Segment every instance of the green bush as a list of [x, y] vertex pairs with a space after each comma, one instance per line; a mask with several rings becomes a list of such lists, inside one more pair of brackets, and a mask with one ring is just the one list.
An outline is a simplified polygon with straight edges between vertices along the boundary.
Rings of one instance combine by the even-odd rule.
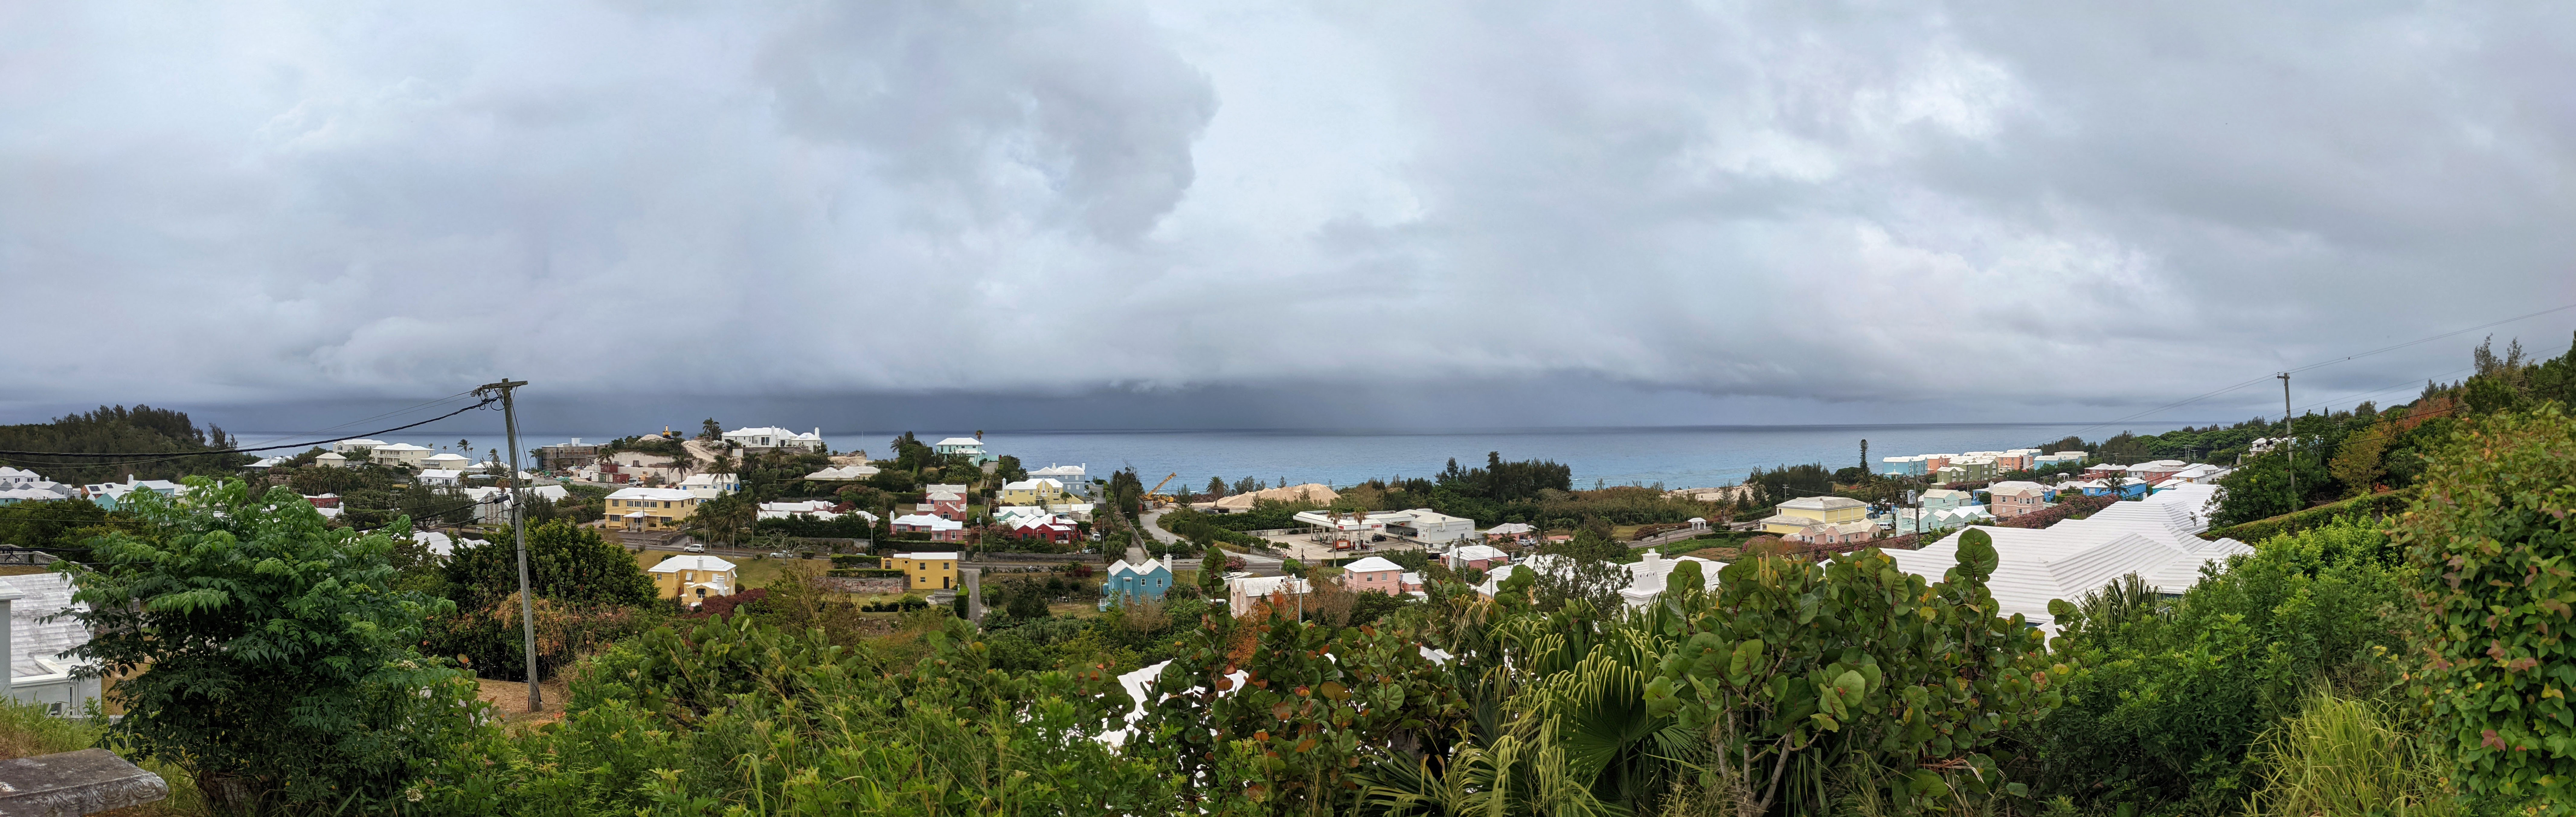
[[2444, 817], [2462, 812], [2442, 773], [2448, 759], [2430, 755], [2401, 729], [2398, 720], [2372, 701], [2341, 696], [2322, 688], [2307, 698], [2298, 714], [2281, 722], [2261, 738], [2252, 759], [2262, 781], [2245, 809], [2251, 817], [2297, 817], [2394, 814]]
[[448, 607], [446, 600], [387, 590], [397, 575], [389, 560], [395, 537], [407, 537], [408, 525], [366, 534], [331, 527], [293, 491], [278, 487], [255, 499], [240, 482], [192, 478], [179, 501], [137, 491], [128, 500], [137, 528], [92, 539], [92, 568], [65, 563], [88, 610], [74, 614], [96, 634], [74, 654], [121, 678], [108, 692], [128, 714], [109, 729], [108, 743], [137, 759], [164, 759], [182, 765], [215, 805], [228, 810], [264, 810], [301, 802], [370, 811], [388, 806], [437, 758], [482, 734], [472, 682], [463, 673], [414, 652], [425, 618]]
[[2256, 542], [2325, 525], [2345, 516], [2369, 519], [2392, 519], [2405, 510], [2414, 498], [2416, 492], [2410, 490], [2372, 494], [2341, 501], [2297, 512], [2227, 527], [2211, 529], [2201, 534], [2201, 538], [2211, 540], [2230, 538], [2245, 542]]
[[2148, 813], [2174, 809], [2208, 814], [2231, 806], [2250, 788], [2245, 756], [2265, 729], [2295, 713], [2316, 678], [2341, 678], [2361, 687], [2392, 680], [2386, 656], [2402, 644], [2401, 626], [2393, 616], [2406, 597], [2386, 535], [2375, 525], [2349, 519], [2261, 543], [2173, 600], [2158, 600], [2142, 582], [2114, 586], [2058, 611], [2062, 654], [2087, 670], [2066, 686], [2067, 704], [2046, 720], [2017, 733], [2043, 792], [2107, 807], [2128, 804]]
[[793, 635], [740, 615], [708, 620], [685, 635], [670, 629], [654, 630], [599, 657], [575, 681], [566, 717], [559, 726], [486, 741], [459, 755], [417, 807], [423, 811], [458, 815], [689, 814], [753, 813], [774, 815], [1163, 814], [1182, 811], [1162, 766], [1169, 758], [1132, 745], [1124, 753], [1091, 738], [1110, 727], [1129, 701], [1106, 673], [1011, 673], [991, 669], [990, 646], [960, 620], [930, 632], [931, 654], [913, 666], [888, 666], [871, 648], [832, 646], [818, 630]]
[[2464, 787], [2473, 794], [2534, 799], [2548, 813], [2565, 813], [2576, 805], [2576, 712], [2566, 698], [2576, 686], [2576, 644], [2565, 639], [2576, 605], [2576, 454], [2576, 424], [2553, 404], [2533, 412], [2475, 418], [2462, 423], [2449, 448], [2427, 468], [2418, 500], [2397, 525], [2421, 616], [2413, 632], [2415, 652], [2423, 661], [2408, 685], [2428, 703], [2442, 743], [2460, 762]]

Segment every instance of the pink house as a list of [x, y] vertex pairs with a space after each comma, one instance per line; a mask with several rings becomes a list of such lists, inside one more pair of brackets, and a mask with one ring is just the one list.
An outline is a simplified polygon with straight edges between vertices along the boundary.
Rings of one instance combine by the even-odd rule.
[[926, 533], [932, 541], [952, 542], [965, 540], [964, 527], [962, 523], [926, 514], [914, 514], [895, 518], [889, 525], [895, 533]]
[[2006, 481], [1996, 483], [1987, 490], [1989, 497], [1989, 510], [1997, 519], [2008, 519], [2040, 511], [2051, 506], [2045, 501], [2046, 487], [2037, 483], [2022, 481]]
[[1340, 578], [1345, 587], [1356, 592], [1375, 592], [1391, 595], [1396, 595], [1405, 592], [1402, 581], [1403, 570], [1401, 566], [1381, 557], [1372, 556], [1346, 565]]
[[1495, 567], [1509, 562], [1508, 555], [1501, 549], [1485, 545], [1461, 545], [1451, 550], [1448, 555], [1448, 563], [1452, 570], [1470, 567], [1480, 570], [1490, 571]]

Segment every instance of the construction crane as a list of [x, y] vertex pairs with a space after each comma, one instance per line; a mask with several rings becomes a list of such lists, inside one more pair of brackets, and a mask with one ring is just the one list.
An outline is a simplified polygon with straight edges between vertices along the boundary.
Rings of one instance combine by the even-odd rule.
[[1150, 502], [1172, 503], [1176, 501], [1174, 497], [1161, 493], [1164, 486], [1177, 477], [1177, 472], [1168, 475], [1154, 487], [1146, 492], [1145, 499]]

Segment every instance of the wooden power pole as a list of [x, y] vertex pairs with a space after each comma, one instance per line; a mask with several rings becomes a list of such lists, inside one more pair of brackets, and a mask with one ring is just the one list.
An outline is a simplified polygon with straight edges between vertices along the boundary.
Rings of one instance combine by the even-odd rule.
[[523, 641], [528, 698], [527, 711], [533, 715], [543, 709], [533, 618], [533, 607], [527, 543], [524, 526], [524, 487], [520, 483], [519, 441], [516, 430], [513, 390], [527, 382], [505, 380], [476, 388], [477, 396], [497, 393], [503, 405], [510, 474], [505, 475], [509, 486], [510, 515], [515, 538], [518, 581], [522, 605]]

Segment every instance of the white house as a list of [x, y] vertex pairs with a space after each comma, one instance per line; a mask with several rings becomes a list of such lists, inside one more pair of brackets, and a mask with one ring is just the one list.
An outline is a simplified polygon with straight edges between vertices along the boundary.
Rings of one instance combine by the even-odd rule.
[[472, 458], [449, 452], [436, 452], [423, 457], [417, 464], [425, 470], [433, 469], [463, 471], [472, 469], [475, 464]]
[[839, 481], [861, 481], [875, 476], [882, 470], [873, 466], [861, 464], [829, 467], [806, 475], [802, 478], [808, 481], [834, 482]]
[[138, 480], [129, 474], [125, 483], [104, 483], [85, 486], [84, 492], [93, 503], [109, 510], [115, 510], [121, 501], [132, 492], [139, 490], [149, 491], [167, 497], [174, 497], [181, 486], [176, 483], [165, 480]]
[[488, 544], [487, 540], [475, 539], [459, 539], [448, 534], [435, 531], [416, 531], [413, 535], [414, 541], [424, 546], [426, 550], [435, 556], [445, 558], [452, 556], [458, 547], [470, 547]]
[[679, 481], [675, 487], [685, 490], [703, 490], [716, 495], [738, 491], [740, 487], [740, 475], [735, 473], [696, 473], [688, 476]]
[[389, 466], [418, 466], [432, 453], [432, 449], [421, 446], [404, 443], [395, 443], [376, 447], [368, 451], [368, 461], [374, 464]]
[[994, 458], [987, 454], [980, 439], [969, 437], [949, 437], [932, 444], [934, 452], [943, 455], [964, 455], [979, 463], [990, 461]]
[[0, 654], [6, 654], [9, 674], [7, 694], [18, 703], [44, 706], [48, 714], [60, 717], [82, 717], [90, 703], [101, 700], [100, 679], [78, 677], [83, 662], [63, 654], [89, 641], [86, 625], [68, 616], [56, 617], [56, 613], [87, 610], [87, 605], [72, 600], [74, 589], [67, 575], [47, 573], [0, 577], [0, 613], [10, 622], [0, 641]]
[[461, 471], [450, 469], [425, 469], [419, 474], [418, 483], [425, 486], [440, 487], [454, 487], [460, 485], [461, 477]]
[[1256, 610], [1259, 604], [1278, 596], [1292, 606], [1300, 603], [1303, 597], [1312, 592], [1312, 586], [1307, 580], [1286, 576], [1264, 577], [1245, 576], [1228, 579], [1228, 609], [1239, 617], [1249, 616]]
[[[508, 490], [495, 486], [464, 487], [461, 492], [476, 501], [475, 509], [477, 522], [484, 525], [507, 525], [510, 519]], [[533, 498], [543, 498], [553, 502], [562, 502], [570, 496], [568, 489], [560, 485], [537, 485], [522, 489]]]
[[[1975, 527], [1991, 536], [2000, 564], [1988, 583], [2004, 615], [2019, 613], [2029, 621], [2054, 633], [2055, 623], [2046, 606], [2051, 599], [2075, 600], [2133, 572], [2162, 594], [2179, 594], [2198, 581], [2203, 564], [2224, 562], [2228, 556], [2253, 553], [2253, 548], [2233, 539], [2203, 540], [2197, 534], [2205, 530], [2216, 485], [2178, 485], [2144, 500], [2117, 502], [2083, 520], [2065, 520], [2043, 529]], [[1959, 532], [1915, 551], [1886, 551], [1905, 570], [1935, 581], [1955, 565]]]
[[348, 467], [350, 460], [338, 452], [325, 452], [317, 456], [312, 464], [322, 467]]
[[747, 451], [763, 451], [777, 449], [788, 449], [819, 452], [827, 449], [818, 428], [808, 433], [796, 433], [780, 427], [749, 427], [722, 433], [722, 439]]
[[0, 489], [29, 487], [36, 482], [46, 481], [34, 471], [5, 466], [0, 466]]
[[1029, 471], [1028, 476], [1033, 479], [1050, 478], [1059, 481], [1068, 492], [1087, 498], [1092, 496], [1092, 485], [1086, 473], [1087, 464], [1067, 465], [1051, 465], [1047, 467]]
[[368, 439], [350, 439], [331, 443], [330, 452], [345, 455], [362, 452], [387, 445], [384, 441]]

